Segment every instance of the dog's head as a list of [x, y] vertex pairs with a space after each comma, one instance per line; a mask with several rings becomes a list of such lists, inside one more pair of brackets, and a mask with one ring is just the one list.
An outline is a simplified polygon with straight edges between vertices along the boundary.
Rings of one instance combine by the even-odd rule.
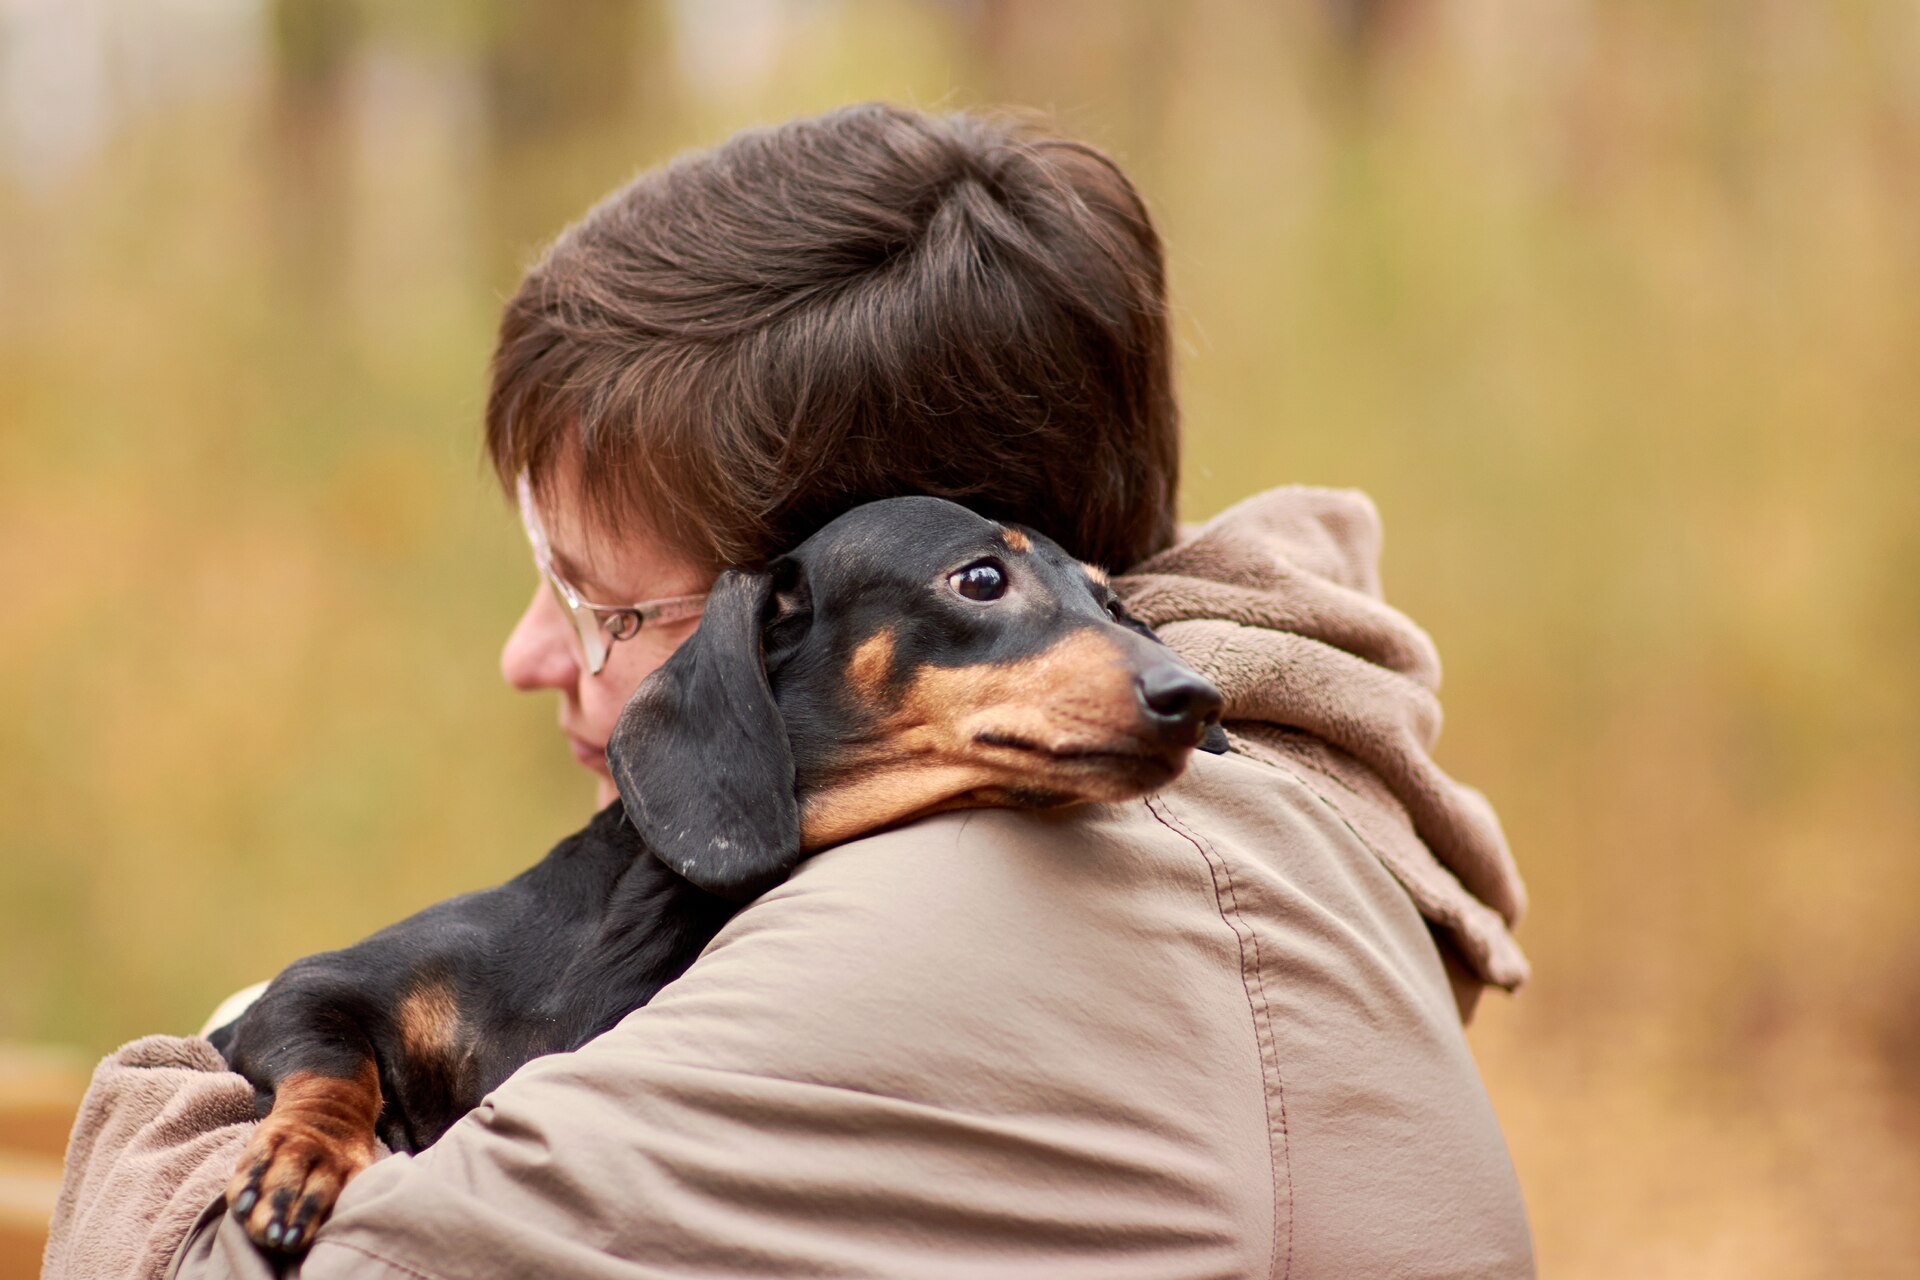
[[1000, 525], [940, 498], [903, 498], [871, 503], [842, 516], [760, 572], [727, 571], [714, 586], [700, 628], [635, 692], [610, 739], [609, 763], [630, 819], [659, 857], [698, 886], [736, 900], [750, 897], [783, 878], [803, 853], [924, 814], [989, 805], [1036, 808], [1137, 797], [1173, 780], [1197, 746], [1223, 751], [1219, 693], [1127, 614], [1099, 569], [1082, 564], [1040, 534]]

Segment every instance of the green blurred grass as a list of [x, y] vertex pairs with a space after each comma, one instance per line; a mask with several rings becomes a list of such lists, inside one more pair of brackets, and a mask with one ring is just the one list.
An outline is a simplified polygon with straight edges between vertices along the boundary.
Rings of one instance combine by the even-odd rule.
[[55, 184], [0, 186], [0, 633], [0, 1036], [104, 1048], [151, 1029], [192, 1027], [224, 992], [449, 893], [501, 878], [581, 818], [590, 793], [551, 731], [551, 708], [498, 685], [496, 648], [532, 586], [517, 528], [479, 465], [477, 422], [494, 312], [538, 243], [635, 169], [744, 125], [869, 96], [940, 105], [1036, 103], [1119, 154], [1147, 191], [1169, 245], [1180, 312], [1190, 518], [1277, 482], [1365, 487], [1386, 515], [1388, 596], [1433, 631], [1449, 664], [1443, 762], [1499, 806], [1536, 900], [1522, 935], [1540, 976], [1516, 1001], [1490, 1000], [1473, 1034], [1532, 1206], [1546, 1275], [1891, 1275], [1920, 1243], [1909, 1209], [1920, 1183], [1920, 501], [1920, 18], [1898, 1], [1814, 7], [1401, 5], [1349, 48], [1315, 14], [1248, 4], [810, 8], [752, 83], [715, 87], [674, 69], [665, 10], [572, 3], [604, 24], [534, 42], [506, 5], [476, 26], [447, 5], [365, 20], [334, 96], [292, 94], [263, 72], [139, 114]]

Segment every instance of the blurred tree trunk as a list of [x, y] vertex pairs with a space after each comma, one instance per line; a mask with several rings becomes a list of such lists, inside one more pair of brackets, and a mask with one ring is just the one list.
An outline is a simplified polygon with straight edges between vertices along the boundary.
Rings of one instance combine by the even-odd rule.
[[[974, 99], [987, 105], [1038, 106], [1060, 110], [1059, 126], [1115, 151], [1130, 174], [1142, 188], [1152, 187], [1161, 174], [1165, 123], [1182, 69], [1182, 36], [1193, 16], [1183, 7], [1160, 0], [1102, 0], [1095, 5], [1066, 7], [1049, 0], [978, 0], [955, 10]], [[1072, 105], [1106, 99], [1111, 109], [1094, 118], [1084, 118]], [[1116, 77], [1126, 86], [1122, 95], [1105, 92]]]
[[1366, 117], [1381, 83], [1391, 74], [1391, 65], [1406, 47], [1418, 41], [1434, 10], [1429, 0], [1320, 0], [1330, 33], [1332, 57], [1329, 68], [1335, 79], [1333, 101], [1355, 117]]
[[614, 182], [632, 174], [652, 158], [645, 139], [659, 136], [674, 103], [669, 21], [660, 0], [488, 0], [482, 60], [486, 157], [487, 240], [496, 254], [497, 275], [510, 283], [538, 247], [579, 216]]
[[361, 19], [353, 0], [270, 0], [267, 17], [272, 79], [268, 163], [274, 262], [284, 284], [282, 302], [322, 310], [337, 302], [349, 255], [348, 186], [351, 176], [348, 100], [350, 66], [361, 32]]
[[1320, 0], [1341, 49], [1351, 61], [1363, 65], [1376, 62], [1388, 47], [1405, 32], [1422, 0]]

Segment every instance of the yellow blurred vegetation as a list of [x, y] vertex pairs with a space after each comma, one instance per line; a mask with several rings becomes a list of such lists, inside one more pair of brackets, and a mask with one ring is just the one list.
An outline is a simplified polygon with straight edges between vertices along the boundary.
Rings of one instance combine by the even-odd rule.
[[[517, 526], [479, 465], [478, 416], [496, 307], [541, 243], [633, 171], [743, 126], [871, 97], [944, 108], [1006, 101], [1042, 108], [1120, 157], [1145, 191], [1168, 242], [1181, 321], [1189, 519], [1284, 481], [1364, 487], [1386, 516], [1388, 597], [1431, 629], [1449, 663], [1443, 763], [1499, 807], [1535, 898], [1522, 934], [1538, 977], [1516, 1000], [1488, 999], [1472, 1035], [1526, 1190], [1548, 1277], [1856, 1276], [1920, 1270], [1920, 17], [1906, 0], [1812, 5], [1634, 0], [1008, 3], [615, 2], [354, 4], [347, 0], [1, 3], [0, 367], [0, 1038], [104, 1049], [146, 1031], [190, 1029], [229, 990], [527, 862], [583, 817], [590, 794], [551, 728], [552, 706], [499, 685], [496, 648], [533, 585]], [[100, 47], [94, 98], [49, 91], [39, 38], [82, 10]]]

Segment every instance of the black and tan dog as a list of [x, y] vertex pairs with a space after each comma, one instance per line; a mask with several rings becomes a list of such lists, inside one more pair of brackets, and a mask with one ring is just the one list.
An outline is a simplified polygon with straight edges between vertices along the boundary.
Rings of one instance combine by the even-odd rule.
[[1174, 779], [1196, 746], [1223, 749], [1217, 692], [1127, 616], [1099, 570], [1077, 562], [1049, 540], [934, 498], [907, 498], [869, 504], [838, 519], [762, 572], [722, 574], [697, 632], [635, 692], [613, 736], [608, 757], [623, 798], [507, 885], [442, 902], [347, 949], [296, 961], [243, 1016], [212, 1034], [223, 1056], [258, 1088], [263, 1119], [227, 1188], [232, 1210], [260, 1246], [288, 1253], [305, 1249], [347, 1180], [373, 1160], [376, 1135], [396, 1150], [422, 1150], [528, 1059], [576, 1047], [611, 1027], [684, 971], [740, 904], [784, 878], [805, 853], [918, 816], [966, 806], [1048, 807], [1137, 797]]

